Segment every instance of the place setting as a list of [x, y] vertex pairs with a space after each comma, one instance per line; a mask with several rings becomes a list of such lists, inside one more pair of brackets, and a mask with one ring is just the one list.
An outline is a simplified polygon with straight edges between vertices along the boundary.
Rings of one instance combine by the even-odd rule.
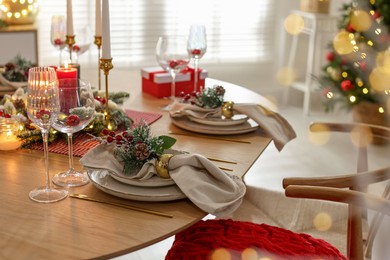
[[[239, 206], [246, 189], [242, 179], [223, 170], [211, 161], [217, 158], [207, 158], [200, 154], [172, 149], [176, 141], [173, 137], [163, 135], [159, 136], [152, 136], [150, 126], [145, 123], [133, 129], [119, 133], [104, 131], [105, 137], [101, 138], [101, 144], [92, 149], [80, 159], [80, 163], [85, 167], [92, 183], [95, 187], [108, 194], [122, 198], [138, 201], [173, 201], [187, 198], [204, 211], [216, 215], [231, 212]], [[229, 162], [224, 160], [218, 161]]]
[[178, 98], [171, 106], [169, 114], [172, 124], [178, 127], [191, 132], [210, 135], [235, 135], [249, 133], [253, 132], [259, 129], [273, 138], [276, 148], [280, 151], [284, 146], [288, 142], [296, 137], [295, 131], [285, 118], [276, 112], [271, 110], [265, 106], [259, 104], [249, 103], [236, 103], [232, 101], [224, 101], [225, 90], [223, 86], [215, 85], [211, 87], [205, 88], [191, 94], [181, 94], [181, 98]]

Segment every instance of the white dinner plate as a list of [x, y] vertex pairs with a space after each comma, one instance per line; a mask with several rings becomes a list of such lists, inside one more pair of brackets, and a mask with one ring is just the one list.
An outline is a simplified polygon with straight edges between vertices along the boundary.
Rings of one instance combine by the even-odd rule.
[[240, 115], [235, 115], [231, 118], [230, 119], [226, 119], [221, 117], [213, 117], [199, 118], [188, 115], [187, 117], [192, 121], [197, 123], [214, 126], [232, 126], [241, 124], [247, 121], [249, 118], [248, 116], [243, 114], [238, 114]]
[[109, 171], [105, 169], [93, 169], [89, 168], [87, 171], [89, 177], [93, 185], [99, 189], [111, 195], [126, 199], [134, 200], [139, 201], [170, 201], [182, 199], [186, 198], [185, 194], [181, 191], [177, 185], [173, 185], [165, 187], [158, 187], [154, 188], [142, 187], [134, 186], [122, 183], [117, 181], [111, 177]]
[[113, 178], [120, 182], [131, 185], [135, 186], [144, 187], [162, 187], [174, 185], [176, 183], [170, 178], [161, 178], [157, 176], [154, 176], [146, 180], [142, 180], [131, 178], [130, 177], [123, 174], [119, 174], [114, 172], [109, 172], [112, 178]]
[[172, 123], [178, 127], [190, 131], [198, 133], [206, 134], [221, 135], [229, 135], [242, 134], [252, 132], [258, 129], [258, 125], [254, 120], [250, 119], [243, 123], [238, 125], [222, 126], [217, 126], [201, 124], [192, 121], [186, 117], [175, 118], [171, 117]]

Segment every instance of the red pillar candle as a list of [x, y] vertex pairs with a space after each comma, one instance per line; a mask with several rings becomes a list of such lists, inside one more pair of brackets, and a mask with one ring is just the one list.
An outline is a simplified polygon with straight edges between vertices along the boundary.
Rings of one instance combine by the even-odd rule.
[[69, 110], [72, 108], [77, 107], [78, 80], [77, 77], [77, 68], [63, 67], [56, 70], [57, 74], [57, 78], [59, 83], [58, 85], [59, 89], [60, 103], [61, 108], [60, 111], [66, 115], [69, 115]]
[[[57, 76], [58, 80], [65, 79], [77, 79], [77, 69], [73, 68], [59, 68], [55, 71], [57, 72]], [[76, 83], [75, 84], [74, 87], [76, 88], [77, 86], [76, 81], [72, 81]], [[61, 88], [61, 84], [59, 84], [60, 89]]]

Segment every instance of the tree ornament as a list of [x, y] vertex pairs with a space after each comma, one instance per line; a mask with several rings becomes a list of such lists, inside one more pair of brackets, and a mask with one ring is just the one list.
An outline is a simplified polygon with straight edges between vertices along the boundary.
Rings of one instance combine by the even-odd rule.
[[336, 69], [330, 66], [326, 68], [326, 70], [332, 80], [337, 81], [339, 81], [341, 78], [341, 74], [339, 69]]
[[334, 60], [334, 53], [332, 51], [328, 51], [330, 52], [327, 52], [326, 57], [326, 59], [330, 62]]
[[352, 90], [354, 87], [351, 81], [349, 80], [343, 80], [341, 83], [341, 87], [344, 92], [346, 92]]
[[355, 31], [355, 30], [351, 24], [352, 23], [349, 23], [346, 28], [347, 31], [351, 33], [354, 33]]
[[354, 30], [358, 31], [359, 32], [364, 32], [368, 30], [371, 27], [372, 21], [369, 14], [364, 10], [362, 9], [356, 9], [351, 12], [351, 14], [350, 23]]
[[341, 31], [334, 37], [333, 42], [333, 47], [338, 54], [343, 55], [349, 54], [353, 52], [354, 48], [354, 46], [351, 41], [354, 40], [350, 38], [350, 33], [344, 30], [342, 31]]

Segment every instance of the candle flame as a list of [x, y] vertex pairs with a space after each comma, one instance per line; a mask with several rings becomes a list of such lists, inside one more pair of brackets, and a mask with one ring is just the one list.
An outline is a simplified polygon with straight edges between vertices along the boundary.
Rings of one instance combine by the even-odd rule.
[[64, 63], [64, 68], [67, 69], [69, 68], [69, 63], [71, 63], [67, 60], [65, 60]]
[[7, 138], [8, 138], [12, 136], [13, 134], [13, 133], [10, 129], [9, 132], [8, 130], [6, 134]]

